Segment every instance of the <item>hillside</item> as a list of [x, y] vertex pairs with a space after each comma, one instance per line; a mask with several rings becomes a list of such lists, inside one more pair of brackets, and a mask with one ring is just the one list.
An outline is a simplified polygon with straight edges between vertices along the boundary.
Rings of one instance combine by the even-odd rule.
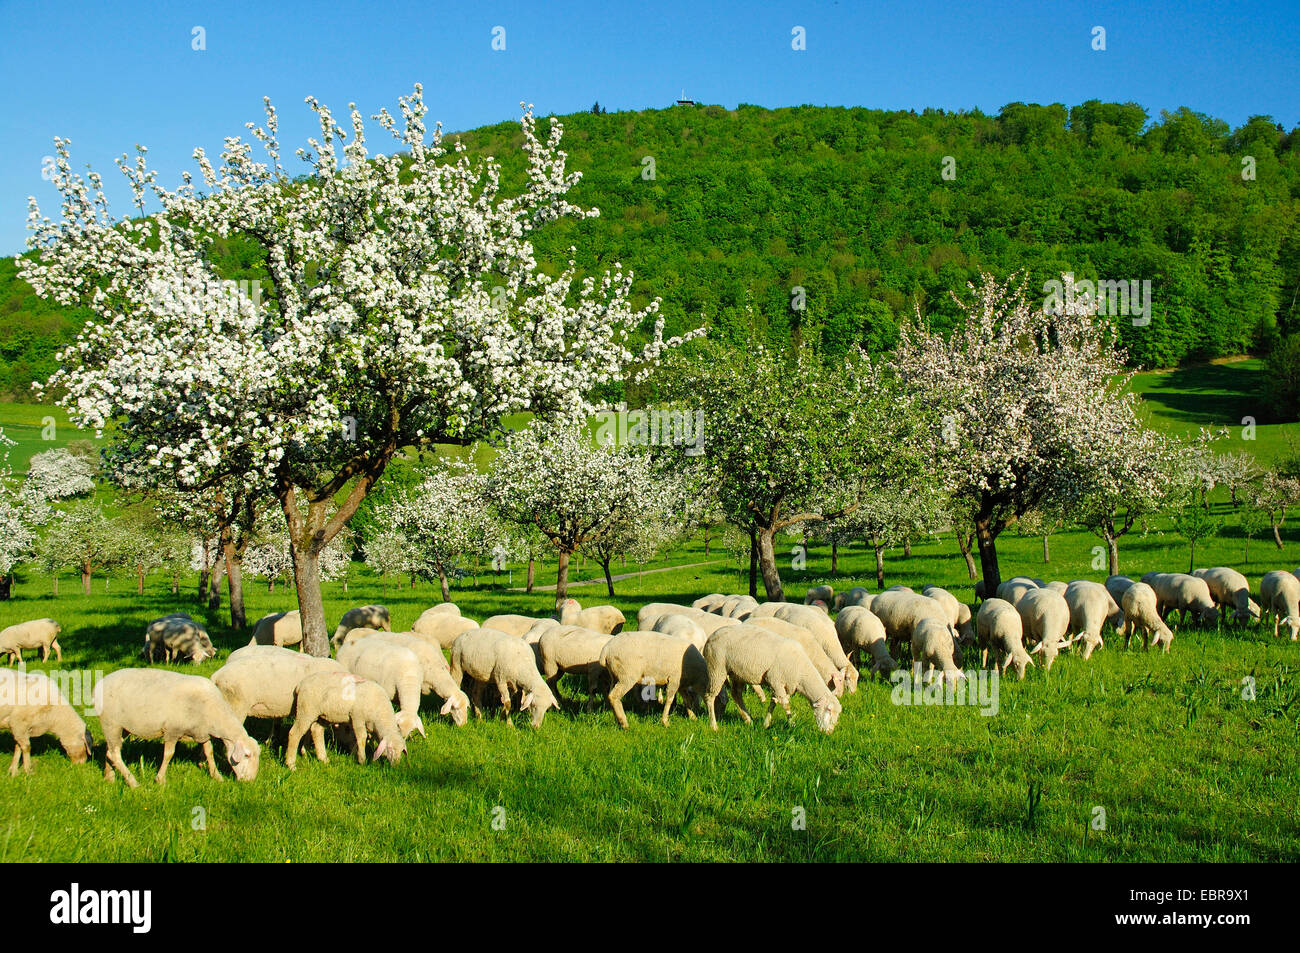
[[[1151, 281], [1150, 325], [1117, 319], [1134, 366], [1161, 367], [1269, 348], [1278, 333], [1300, 330], [1300, 137], [1259, 116], [1239, 130], [1186, 109], [1150, 120], [1141, 106], [1092, 102], [1074, 107], [1009, 104], [996, 116], [928, 110], [921, 114], [835, 107], [762, 108], [705, 106], [564, 116], [570, 167], [584, 172], [570, 198], [601, 209], [599, 219], [558, 223], [536, 239], [543, 261], [561, 262], [575, 244], [578, 267], [589, 272], [620, 262], [636, 271], [641, 298], [660, 296], [670, 332], [710, 321], [719, 337], [746, 339], [751, 323], [774, 344], [806, 338], [833, 355], [855, 344], [887, 350], [915, 305], [944, 322], [957, 313], [948, 298], [984, 269], [1003, 275], [1026, 269], [1032, 294], [1061, 270], [1089, 279]], [[48, 306], [17, 278], [14, 261], [0, 260], [0, 395], [26, 400], [30, 381], [48, 375], [56, 348], [74, 334], [81, 316]], [[458, 135], [472, 155], [492, 154], [503, 162], [507, 190], [523, 176], [517, 124], [502, 123]], [[236, 241], [214, 248], [214, 260], [231, 277], [255, 275]], [[793, 287], [806, 289], [806, 311], [791, 309]], [[1254, 158], [1254, 179], [1242, 179], [1245, 156]], [[941, 175], [947, 155], [955, 177]]]

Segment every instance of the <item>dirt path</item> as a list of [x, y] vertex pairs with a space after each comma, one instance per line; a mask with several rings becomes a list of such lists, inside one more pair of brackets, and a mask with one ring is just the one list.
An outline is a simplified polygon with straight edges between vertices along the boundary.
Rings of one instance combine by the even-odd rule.
[[[697, 563], [674, 566], [640, 572], [634, 572], [611, 576], [612, 581], [616, 582], [641, 576], [693, 568], [715, 564], [726, 561], [721, 559], [716, 559]], [[595, 579], [568, 582], [569, 588], [591, 585], [604, 584], [605, 580], [603, 576]], [[553, 584], [545, 586], [534, 586], [534, 592], [554, 591], [558, 586]], [[527, 587], [518, 587], [507, 590], [514, 592], [525, 592]]]

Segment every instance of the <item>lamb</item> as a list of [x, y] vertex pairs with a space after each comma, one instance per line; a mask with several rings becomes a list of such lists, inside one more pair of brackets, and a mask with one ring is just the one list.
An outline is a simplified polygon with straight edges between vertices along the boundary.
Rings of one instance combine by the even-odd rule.
[[14, 737], [15, 747], [9, 775], [16, 776], [21, 761], [23, 772], [32, 774], [30, 738], [53, 733], [72, 763], [81, 764], [87, 761], [92, 745], [91, 736], [84, 723], [60, 691], [57, 684], [44, 673], [0, 669], [0, 730], [8, 730]]
[[144, 645], [140, 656], [151, 663], [155, 661], [161, 647], [165, 663], [187, 657], [194, 664], [199, 664], [206, 659], [215, 657], [216, 653], [207, 633], [195, 620], [185, 613], [174, 613], [153, 621], [146, 627]]
[[819, 601], [824, 604], [830, 606], [834, 601], [835, 594], [833, 587], [829, 585], [819, 585], [809, 589], [805, 595], [803, 602], [807, 606]]
[[1158, 610], [1163, 618], [1167, 619], [1169, 612], [1180, 611], [1180, 624], [1186, 624], [1189, 610], [1198, 624], [1216, 625], [1220, 617], [1206, 581], [1192, 575], [1181, 573], [1162, 573], [1152, 572], [1144, 575], [1141, 580], [1150, 585], [1157, 595]]
[[420, 690], [423, 683], [424, 674], [420, 659], [410, 650], [401, 646], [384, 643], [366, 638], [360, 638], [340, 647], [337, 660], [349, 671], [378, 683], [398, 705], [397, 723], [404, 739], [416, 730], [425, 737], [425, 730], [419, 715]]
[[440, 648], [420, 636], [410, 633], [396, 633], [365, 629], [353, 629], [344, 639], [345, 646], [359, 638], [368, 639], [402, 647], [411, 651], [419, 659], [422, 676], [420, 690], [422, 695], [434, 694], [445, 701], [439, 711], [439, 715], [449, 715], [456, 726], [464, 726], [468, 719], [468, 697], [452, 679], [448, 663]]
[[578, 625], [595, 631], [612, 634], [621, 632], [626, 622], [624, 614], [613, 605], [603, 605], [582, 609], [576, 600], [566, 599], [558, 611], [559, 622], [565, 625]]
[[540, 671], [555, 696], [559, 698], [558, 683], [562, 674], [582, 674], [586, 676], [589, 693], [595, 690], [597, 680], [602, 670], [599, 659], [601, 651], [612, 636], [578, 626], [562, 626], [542, 633], [537, 650]]
[[249, 645], [290, 646], [296, 644], [301, 652], [303, 647], [300, 611], [295, 609], [287, 612], [269, 614], [256, 621]]
[[[834, 625], [824, 608], [780, 602], [761, 604], [747, 620], [752, 622], [760, 618], [773, 616], [808, 630], [817, 640], [832, 662], [844, 675], [846, 687], [850, 693], [856, 692], [860, 675], [841, 647]], [[774, 608], [765, 610], [763, 606], [771, 606]]]
[[752, 623], [798, 642], [804, 649], [820, 675], [838, 698], [843, 694], [845, 677], [843, 671], [836, 667], [815, 636], [806, 629], [775, 617], [756, 619]]
[[834, 611], [838, 612], [845, 608], [853, 606], [860, 606], [869, 607], [871, 595], [865, 587], [858, 586], [852, 588], [846, 592], [842, 592], [835, 595], [832, 604]]
[[1011, 603], [1014, 607], [1026, 593], [1040, 587], [1031, 580], [1024, 577], [1017, 577], [1003, 582], [997, 588], [995, 597]]
[[1158, 613], [1156, 593], [1149, 584], [1138, 582], [1127, 588], [1122, 596], [1120, 605], [1125, 618], [1124, 637], [1127, 650], [1134, 631], [1140, 629], [1143, 637], [1144, 650], [1149, 648], [1151, 641], [1163, 645], [1163, 650], [1167, 653], [1172, 642], [1173, 634]]
[[886, 677], [898, 667], [889, 651], [887, 635], [882, 622], [867, 608], [856, 605], [846, 605], [838, 614], [835, 621], [836, 631], [843, 648], [856, 668], [860, 652], [864, 651], [872, 657], [871, 674], [880, 673]]
[[1060, 594], [1045, 588], [1035, 588], [1022, 593], [1018, 602], [1012, 603], [1022, 618], [1024, 635], [1027, 644], [1032, 641], [1037, 643], [1032, 653], [1042, 653], [1044, 658], [1044, 669], [1049, 672], [1059, 651], [1071, 643], [1066, 638], [1070, 623], [1070, 610], [1065, 598]]
[[295, 690], [294, 723], [290, 730], [285, 766], [295, 771], [298, 748], [304, 734], [310, 730], [318, 760], [328, 764], [322, 724], [347, 724], [351, 726], [355, 744], [355, 754], [358, 764], [366, 764], [366, 740], [371, 732], [380, 738], [372, 760], [385, 756], [396, 763], [407, 750], [386, 690], [376, 683], [347, 671], [321, 671], [303, 678]]
[[465, 632], [479, 629], [479, 624], [472, 619], [435, 611], [438, 607], [426, 611], [412, 624], [412, 633], [444, 649], [449, 649], [458, 637]]
[[951, 628], [946, 621], [932, 618], [925, 618], [918, 621], [913, 631], [911, 641], [911, 649], [914, 662], [923, 667], [927, 673], [937, 668], [942, 672], [942, 676], [949, 684], [954, 685], [965, 676], [954, 661], [954, 654], [956, 647]]
[[295, 688], [302, 679], [318, 671], [341, 671], [345, 668], [335, 659], [317, 657], [275, 646], [264, 646], [265, 652], [250, 654], [244, 649], [232, 654], [224, 666], [216, 671], [211, 678], [241, 724], [249, 717], [271, 719], [287, 718], [292, 714]]
[[616, 635], [603, 647], [598, 662], [610, 675], [613, 685], [607, 697], [619, 727], [625, 729], [629, 727], [622, 703], [623, 698], [635, 685], [666, 685], [662, 724], [668, 726], [671, 707], [679, 691], [686, 695], [687, 714], [692, 720], [696, 717], [690, 707], [696, 699], [703, 701], [708, 685], [708, 673], [701, 652], [687, 639], [656, 632], [629, 631]]
[[518, 637], [485, 627], [465, 633], [457, 639], [452, 648], [450, 669], [453, 681], [459, 684], [463, 675], [468, 675], [474, 682], [471, 698], [476, 718], [481, 718], [481, 701], [483, 688], [491, 681], [498, 689], [506, 724], [513, 728], [510, 718], [510, 691], [517, 687], [524, 692], [520, 706], [521, 711], [532, 710], [532, 728], [540, 728], [547, 709], [560, 707], [557, 699], [538, 670], [533, 650]]
[[871, 611], [882, 623], [887, 635], [891, 653], [897, 653], [902, 642], [910, 642], [915, 627], [922, 619], [933, 618], [948, 624], [948, 614], [939, 602], [927, 596], [911, 592], [889, 591], [878, 594], [872, 601]]
[[975, 640], [975, 634], [970, 607], [961, 602], [950, 592], [937, 586], [927, 585], [922, 588], [921, 594], [936, 600], [944, 607], [949, 623], [956, 633], [959, 642], [965, 645], [972, 645]]
[[165, 785], [167, 769], [179, 740], [201, 743], [211, 778], [220, 779], [214, 759], [212, 738], [223, 740], [227, 758], [237, 779], [251, 782], [258, 774], [260, 746], [246, 731], [216, 685], [207, 678], [163, 670], [141, 669], [120, 669], [104, 677], [95, 687], [94, 712], [99, 718], [106, 745], [105, 780], [115, 780], [115, 768], [132, 788], [139, 784], [120, 756], [125, 733], [144, 739], [163, 739], [163, 759], [155, 781]]
[[993, 651], [995, 664], [1004, 675], [1008, 668], [1014, 668], [1018, 680], [1024, 680], [1027, 668], [1034, 664], [1023, 643], [1023, 620], [1017, 609], [1005, 600], [993, 598], [982, 602], [976, 620], [978, 641], [981, 647], [981, 666], [987, 664], [989, 650]]
[[1081, 639], [1083, 644], [1081, 655], [1086, 661], [1094, 650], [1104, 644], [1101, 633], [1103, 625], [1109, 622], [1118, 633], [1123, 625], [1123, 616], [1118, 605], [1103, 585], [1087, 580], [1074, 580], [1067, 586], [1064, 596], [1070, 612], [1069, 632], [1073, 640]]
[[653, 631], [686, 638], [694, 644], [696, 648], [702, 650], [708, 636], [703, 627], [691, 619], [685, 616], [672, 614], [660, 616], [649, 631]]
[[9, 653], [11, 664], [22, 661], [22, 651], [26, 649], [40, 649], [42, 653], [41, 662], [47, 662], [52, 647], [58, 661], [62, 662], [61, 649], [58, 643], [58, 637], [61, 631], [60, 623], [50, 618], [43, 618], [11, 625], [0, 631], [0, 654]]
[[373, 628], [387, 631], [391, 630], [389, 611], [384, 605], [368, 605], [348, 610], [343, 616], [331, 640], [336, 651], [346, 633], [355, 628]]
[[1233, 569], [1226, 567], [1217, 567], [1209, 569], [1197, 569], [1191, 574], [1205, 581], [1216, 605], [1226, 609], [1230, 607], [1234, 610], [1231, 615], [1225, 616], [1226, 620], [1242, 623], [1259, 620], [1261, 616], [1260, 606], [1251, 599], [1249, 584], [1245, 576]]
[[1296, 641], [1300, 631], [1300, 581], [1293, 574], [1278, 570], [1269, 572], [1262, 578], [1260, 587], [1262, 612], [1266, 615], [1272, 614], [1274, 621], [1274, 638], [1278, 636], [1281, 624], [1284, 620], [1289, 628], [1291, 641]]
[[708, 681], [705, 699], [712, 730], [718, 730], [716, 698], [727, 683], [747, 725], [753, 722], [744, 706], [742, 693], [745, 685], [767, 684], [771, 694], [763, 726], [770, 726], [774, 708], [778, 703], [791, 719], [790, 698], [791, 693], [803, 694], [812, 705], [818, 729], [826, 733], [832, 732], [842, 711], [841, 703], [822, 680], [804, 650], [791, 640], [751, 624], [740, 624], [718, 631], [706, 644], [704, 652]]

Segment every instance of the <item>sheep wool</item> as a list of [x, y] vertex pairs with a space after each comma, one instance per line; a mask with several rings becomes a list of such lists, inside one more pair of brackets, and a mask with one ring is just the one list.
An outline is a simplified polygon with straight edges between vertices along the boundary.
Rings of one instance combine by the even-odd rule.
[[386, 691], [373, 681], [346, 671], [321, 671], [306, 677], [295, 689], [294, 723], [290, 731], [285, 766], [295, 771], [298, 747], [304, 735], [310, 731], [318, 761], [329, 763], [324, 742], [323, 724], [350, 725], [354, 737], [356, 761], [365, 765], [367, 738], [373, 733], [379, 740], [372, 759], [386, 758], [396, 763], [406, 751], [405, 741]]

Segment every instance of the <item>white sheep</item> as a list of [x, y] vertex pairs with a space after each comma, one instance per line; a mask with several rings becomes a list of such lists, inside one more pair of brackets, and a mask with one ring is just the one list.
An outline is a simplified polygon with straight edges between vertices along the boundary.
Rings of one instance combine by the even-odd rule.
[[419, 658], [410, 650], [401, 646], [380, 642], [366, 638], [359, 638], [340, 647], [337, 660], [349, 671], [378, 683], [398, 705], [397, 722], [404, 738], [416, 731], [425, 737], [425, 730], [419, 715], [420, 693], [424, 678], [424, 672]]
[[1152, 587], [1156, 594], [1159, 614], [1166, 619], [1174, 611], [1180, 612], [1180, 624], [1186, 625], [1189, 610], [1198, 624], [1207, 625], [1217, 625], [1220, 616], [1205, 580], [1189, 574], [1149, 572], [1142, 577], [1142, 581]]
[[523, 692], [520, 711], [532, 710], [531, 727], [540, 728], [547, 710], [561, 706], [538, 669], [533, 649], [518, 637], [485, 627], [464, 633], [452, 646], [450, 670], [453, 681], [459, 684], [463, 675], [468, 675], [474, 683], [470, 696], [476, 718], [482, 718], [482, 691], [489, 682], [495, 684], [499, 694], [506, 724], [513, 728], [513, 721], [509, 718], [511, 707], [510, 692], [517, 688]]
[[1015, 606], [1026, 593], [1040, 587], [1032, 580], [1025, 577], [1016, 577], [999, 584], [996, 591], [996, 597], [1010, 603]]
[[1087, 580], [1074, 580], [1065, 588], [1064, 597], [1070, 611], [1069, 633], [1073, 640], [1081, 640], [1083, 645], [1081, 652], [1081, 657], [1088, 660], [1095, 649], [1103, 646], [1102, 627], [1109, 622], [1117, 633], [1123, 628], [1123, 618], [1121, 610], [1104, 585]]
[[16, 776], [20, 762], [25, 773], [32, 774], [30, 738], [53, 733], [72, 763], [81, 764], [87, 761], [92, 745], [91, 736], [83, 721], [60, 691], [57, 684], [44, 673], [0, 669], [0, 729], [11, 733], [16, 743], [9, 774]]
[[120, 756], [123, 738], [127, 734], [143, 739], [163, 739], [163, 760], [155, 779], [158, 784], [165, 784], [167, 769], [179, 740], [201, 743], [211, 778], [221, 779], [214, 758], [212, 738], [223, 740], [227, 758], [238, 780], [251, 781], [257, 777], [260, 755], [258, 743], [248, 734], [216, 685], [208, 679], [159, 669], [119, 669], [104, 677], [95, 687], [94, 712], [99, 718], [106, 745], [105, 780], [114, 781], [116, 768], [131, 788], [139, 784]]
[[1104, 586], [1117, 605], [1122, 605], [1123, 595], [1136, 581], [1124, 575], [1110, 575], [1105, 582]]
[[372, 759], [386, 758], [396, 763], [406, 751], [405, 742], [386, 690], [375, 682], [347, 671], [321, 671], [304, 678], [295, 689], [294, 723], [290, 730], [285, 766], [295, 771], [298, 747], [304, 735], [310, 731], [318, 761], [329, 763], [324, 742], [323, 724], [350, 725], [353, 735], [357, 763], [365, 765], [367, 738], [372, 733], [380, 738]]
[[297, 645], [301, 652], [303, 648], [301, 618], [299, 609], [283, 612], [269, 614], [261, 618], [255, 623], [253, 633], [248, 645], [259, 645], [283, 647]]
[[665, 702], [661, 719], [665, 727], [669, 722], [671, 707], [679, 692], [683, 693], [688, 717], [695, 719], [691, 706], [696, 700], [703, 701], [708, 684], [707, 670], [701, 652], [688, 639], [656, 632], [626, 631], [612, 637], [601, 650], [598, 663], [610, 674], [612, 687], [607, 697], [620, 728], [628, 729], [628, 721], [622, 705], [622, 698], [636, 685], [643, 685], [648, 689], [665, 684]]
[[1125, 621], [1124, 631], [1125, 649], [1129, 647], [1132, 636], [1136, 630], [1140, 630], [1143, 638], [1144, 650], [1150, 647], [1152, 641], [1159, 645], [1168, 653], [1174, 635], [1160, 616], [1155, 592], [1149, 584], [1138, 582], [1127, 588], [1124, 592], [1120, 602]]
[[555, 696], [559, 698], [558, 681], [563, 674], [580, 674], [586, 676], [589, 693], [593, 692], [602, 669], [599, 660], [601, 651], [612, 636], [578, 626], [561, 626], [543, 633], [538, 643], [537, 650], [539, 669]]
[[1227, 620], [1242, 623], [1261, 620], [1261, 607], [1251, 599], [1249, 582], [1244, 575], [1233, 569], [1226, 567], [1215, 567], [1207, 569], [1197, 569], [1191, 574], [1205, 581], [1216, 605], [1224, 609], [1232, 608], [1232, 613], [1224, 617]]
[[902, 643], [911, 641], [914, 628], [922, 619], [933, 618], [948, 624], [948, 614], [943, 605], [928, 596], [909, 591], [896, 590], [883, 592], [875, 596], [871, 604], [871, 611], [882, 623], [886, 631], [891, 653], [898, 653]]
[[817, 670], [837, 697], [843, 695], [845, 678], [843, 671], [835, 665], [818, 640], [809, 630], [776, 617], [768, 617], [753, 620], [751, 624], [757, 625], [796, 641], [802, 646]]
[[868, 607], [872, 595], [866, 587], [856, 586], [845, 592], [836, 593], [832, 603], [833, 610], [837, 612], [849, 607], [856, 606]]
[[462, 616], [460, 608], [455, 604], [451, 602], [445, 602], [434, 606], [425, 611], [436, 614], [444, 613], [456, 616]]
[[806, 593], [803, 602], [807, 606], [819, 601], [824, 604], [829, 606], [835, 601], [835, 593], [832, 586], [824, 584], [810, 588]]
[[1010, 668], [1014, 668], [1018, 679], [1024, 680], [1027, 668], [1035, 664], [1024, 646], [1022, 617], [1015, 606], [1005, 600], [993, 598], [984, 600], [979, 609], [976, 619], [977, 636], [981, 649], [981, 667], [987, 664], [989, 652], [993, 652], [995, 665], [1003, 675]]
[[938, 668], [946, 682], [953, 685], [966, 677], [954, 661], [956, 646], [951, 627], [946, 621], [932, 618], [925, 618], [918, 621], [912, 633], [911, 646], [913, 661], [922, 667], [926, 674]]
[[254, 646], [262, 651], [251, 654], [247, 646], [231, 655], [225, 664], [213, 674], [211, 679], [242, 724], [249, 717], [261, 719], [281, 719], [291, 716], [294, 700], [294, 691], [303, 678], [318, 671], [343, 671], [343, 664], [331, 658], [320, 658], [277, 646]]
[[1068, 587], [1068, 583], [1061, 581], [1049, 581], [1042, 587], [1055, 592], [1064, 596], [1065, 593]]
[[1300, 582], [1293, 574], [1282, 571], [1271, 571], [1262, 577], [1260, 587], [1262, 612], [1265, 616], [1272, 615], [1274, 619], [1274, 638], [1278, 636], [1281, 623], [1285, 621], [1289, 628], [1291, 641], [1296, 641], [1300, 631]]
[[[752, 622], [759, 618], [772, 616], [801, 627], [812, 633], [837, 669], [843, 673], [847, 690], [851, 693], [856, 692], [860, 676], [855, 666], [850, 662], [841, 645], [833, 622], [824, 608], [781, 602], [761, 604], [746, 620]], [[765, 606], [773, 607], [761, 613]]]
[[707, 669], [708, 683], [705, 701], [710, 717], [710, 727], [717, 731], [718, 695], [728, 683], [746, 724], [753, 722], [743, 703], [744, 685], [766, 684], [771, 695], [764, 723], [765, 727], [770, 726], [774, 708], [778, 703], [791, 719], [790, 696], [794, 693], [802, 694], [812, 705], [817, 726], [822, 732], [831, 733], [842, 711], [842, 705], [825, 683], [801, 646], [791, 640], [752, 624], [744, 623], [720, 630], [711, 637], [703, 653]]
[[846, 605], [839, 612], [835, 620], [836, 631], [842, 647], [856, 668], [859, 663], [860, 653], [865, 651], [872, 659], [870, 672], [887, 676], [898, 667], [889, 651], [887, 634], [883, 624], [869, 609], [859, 605]]
[[389, 611], [384, 605], [368, 605], [348, 610], [343, 616], [331, 639], [333, 645], [336, 651], [347, 632], [355, 628], [372, 628], [387, 631], [391, 630]]
[[[536, 617], [518, 614], [498, 614], [486, 618], [482, 623], [481, 628], [505, 633], [522, 639], [543, 620]], [[555, 623], [555, 619], [549, 619], [544, 621]], [[575, 624], [573, 623], [556, 623], [557, 624]]]
[[152, 663], [157, 657], [160, 650], [165, 662], [170, 663], [187, 657], [194, 665], [215, 656], [216, 652], [205, 630], [186, 613], [174, 613], [153, 621], [146, 626], [144, 642], [141, 657]]
[[683, 615], [672, 614], [659, 617], [649, 631], [653, 631], [686, 638], [699, 649], [702, 649], [708, 638], [708, 634], [697, 622]]
[[480, 628], [479, 624], [472, 619], [443, 612], [435, 612], [435, 608], [425, 611], [412, 626], [411, 632], [420, 637], [437, 645], [442, 649], [449, 649], [458, 637], [465, 632]]
[[976, 634], [973, 626], [971, 609], [948, 590], [932, 585], [926, 585], [921, 589], [921, 594], [936, 600], [944, 607], [949, 622], [956, 634], [958, 641], [964, 645], [974, 645]]
[[624, 614], [613, 605], [601, 605], [583, 609], [576, 600], [566, 599], [557, 612], [559, 623], [566, 625], [577, 625], [594, 631], [613, 634], [621, 632], [626, 622]]
[[1013, 604], [1022, 617], [1024, 635], [1026, 644], [1037, 642], [1030, 654], [1042, 653], [1044, 660], [1044, 669], [1049, 672], [1060, 650], [1070, 645], [1067, 635], [1070, 623], [1070, 609], [1064, 597], [1051, 590], [1039, 587], [1021, 593], [1019, 600]]
[[758, 604], [757, 600], [746, 594], [738, 596], [734, 601], [729, 600], [722, 614], [729, 618], [742, 621], [748, 618]]
[[439, 715], [450, 716], [456, 726], [466, 725], [468, 718], [468, 697], [451, 678], [449, 665], [440, 648], [430, 641], [416, 634], [387, 632], [370, 629], [354, 629], [344, 637], [344, 646], [359, 638], [371, 639], [408, 649], [416, 656], [420, 663], [422, 678], [420, 689], [422, 695], [432, 694], [444, 700]]
[[60, 663], [62, 659], [61, 650], [57, 640], [61, 630], [60, 624], [50, 617], [28, 621], [9, 626], [0, 631], [0, 654], [9, 653], [11, 664], [22, 661], [22, 651], [26, 649], [40, 649], [42, 653], [41, 662], [48, 661], [51, 647]]
[[691, 607], [705, 611], [710, 611], [713, 606], [722, 604], [728, 598], [725, 594], [719, 593], [712, 593], [695, 600]]

